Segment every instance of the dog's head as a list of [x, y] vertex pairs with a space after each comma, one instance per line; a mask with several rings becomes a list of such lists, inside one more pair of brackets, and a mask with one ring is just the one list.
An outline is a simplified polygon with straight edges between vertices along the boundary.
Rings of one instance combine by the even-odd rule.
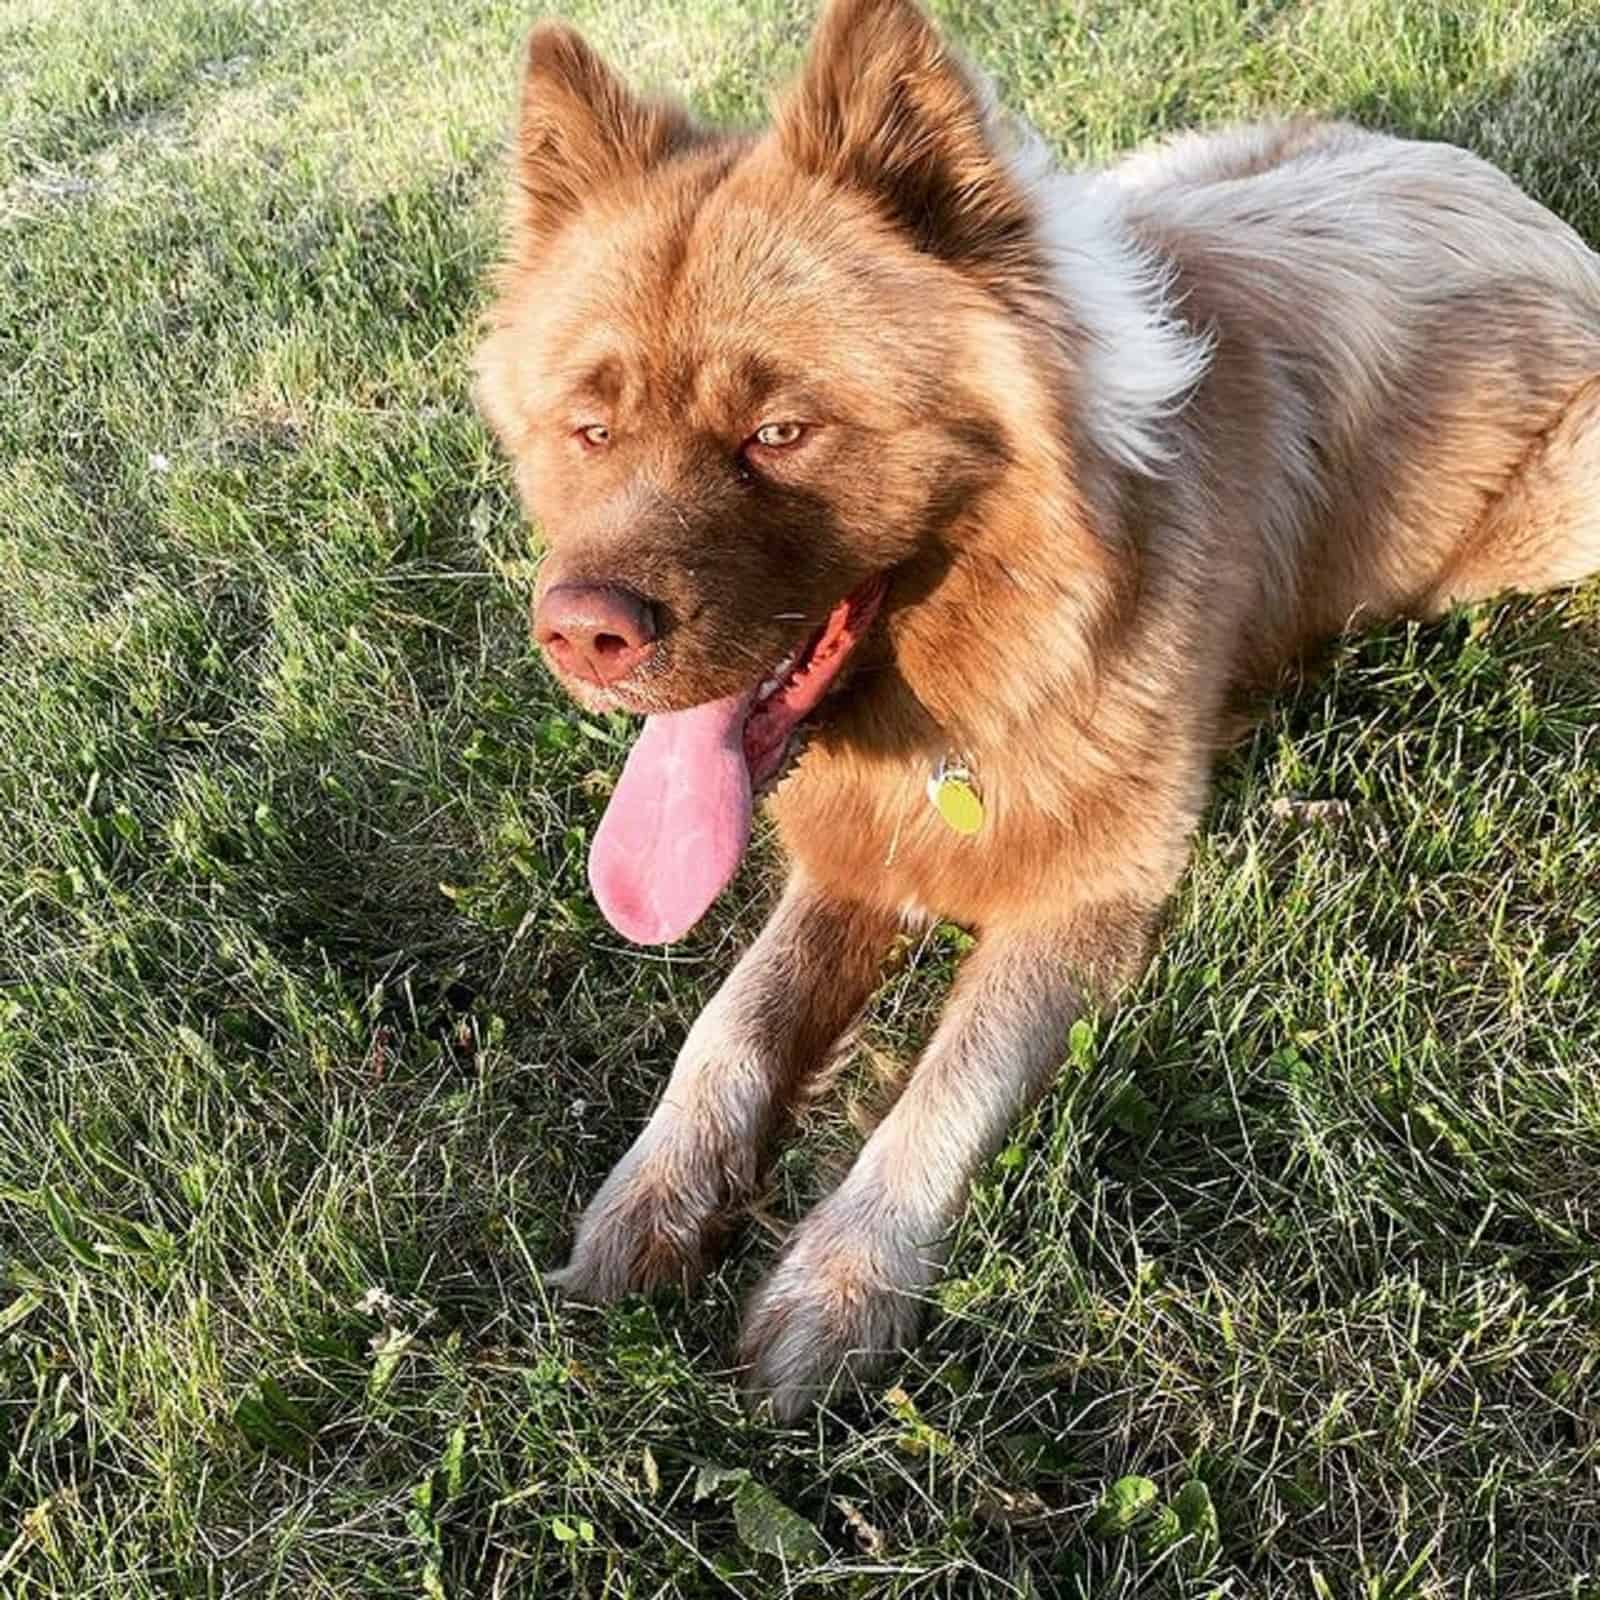
[[571, 28], [545, 23], [531, 36], [516, 143], [508, 247], [489, 333], [477, 358], [479, 403], [505, 445], [546, 548], [533, 606], [534, 633], [562, 684], [586, 707], [644, 712], [664, 728], [645, 765], [657, 791], [688, 764], [704, 768], [682, 818], [635, 814], [635, 826], [670, 830], [729, 801], [738, 832], [740, 779], [758, 789], [780, 769], [794, 729], [846, 676], [846, 664], [907, 571], [929, 561], [1012, 450], [1002, 419], [1016, 408], [1016, 347], [992, 333], [1035, 248], [1028, 197], [997, 150], [985, 97], [910, 0], [832, 0], [799, 76], [760, 135], [707, 132], [674, 103], [637, 97]]

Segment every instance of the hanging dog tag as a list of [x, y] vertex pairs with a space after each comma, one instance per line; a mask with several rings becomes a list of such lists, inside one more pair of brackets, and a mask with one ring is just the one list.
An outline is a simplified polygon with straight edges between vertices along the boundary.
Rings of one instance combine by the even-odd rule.
[[964, 836], [972, 836], [981, 831], [985, 818], [984, 807], [973, 776], [967, 768], [959, 763], [946, 760], [940, 762], [928, 781], [927, 790], [929, 802], [952, 830]]

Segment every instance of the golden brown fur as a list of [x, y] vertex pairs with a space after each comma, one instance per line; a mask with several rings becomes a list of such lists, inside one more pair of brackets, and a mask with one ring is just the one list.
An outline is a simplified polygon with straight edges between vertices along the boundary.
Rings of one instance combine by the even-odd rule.
[[[1055, 1066], [1073, 1014], [1138, 973], [1159, 911], [1181, 872], [1232, 702], [1348, 626], [1600, 571], [1600, 262], [1562, 224], [1465, 151], [1388, 140], [1340, 124], [1292, 123], [1193, 136], [1087, 178], [1053, 174], [907, 0], [831, 0], [802, 74], [763, 135], [708, 133], [675, 107], [639, 102], [568, 29], [541, 27], [530, 46], [506, 264], [479, 366], [481, 399], [550, 544], [541, 583], [621, 581], [654, 598], [665, 622], [659, 650], [623, 692], [568, 685], [590, 705], [673, 710], [734, 693], [795, 645], [843, 595], [878, 572], [892, 584], [881, 620], [772, 805], [796, 877], [775, 920], [695, 1030], [659, 1113], [581, 1222], [567, 1287], [602, 1297], [700, 1270], [708, 1238], [748, 1189], [783, 1106], [870, 995], [882, 949], [900, 920], [945, 916], [979, 932], [980, 949], [908, 1090], [838, 1193], [804, 1224], [749, 1312], [746, 1353], [755, 1387], [791, 1412], [838, 1368], [905, 1340], [970, 1176]], [[930, 768], [955, 753], [978, 774], [987, 816], [975, 838], [954, 836], [924, 799]], [[739, 444], [765, 415], [803, 415], [822, 423], [804, 449], [750, 468]], [[601, 413], [618, 443], [598, 459], [573, 446], [573, 431]]]

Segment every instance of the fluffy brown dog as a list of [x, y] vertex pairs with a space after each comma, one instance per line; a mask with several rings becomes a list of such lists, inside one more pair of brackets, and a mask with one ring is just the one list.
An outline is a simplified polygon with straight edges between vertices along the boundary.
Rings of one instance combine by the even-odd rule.
[[859, 1367], [908, 1340], [971, 1178], [1057, 1067], [1071, 1021], [1138, 975], [1207, 794], [1209, 771], [1238, 692], [1269, 685], [1311, 645], [1350, 625], [1578, 579], [1600, 568], [1600, 257], [1497, 172], [1464, 151], [1309, 122], [1192, 135], [1098, 173], [1062, 174], [1002, 116], [909, 0], [830, 0], [801, 74], [760, 134], [708, 131], [673, 104], [636, 98], [569, 28], [540, 26], [529, 45], [506, 261], [479, 366], [481, 400], [547, 540], [534, 633], [578, 701], [649, 716], [595, 841], [590, 874], [606, 914], [630, 937], [666, 941], [691, 926], [732, 873], [748, 837], [752, 798], [768, 786], [792, 873], [773, 919], [689, 1035], [659, 1108], [581, 1219], [564, 1287], [591, 1300], [692, 1277], [757, 1177], [763, 1150], [868, 1000], [895, 930], [938, 916], [980, 935], [928, 1052], [841, 1186], [800, 1225], [747, 1311], [744, 1354], [753, 1388], [792, 1415], [844, 1365]]

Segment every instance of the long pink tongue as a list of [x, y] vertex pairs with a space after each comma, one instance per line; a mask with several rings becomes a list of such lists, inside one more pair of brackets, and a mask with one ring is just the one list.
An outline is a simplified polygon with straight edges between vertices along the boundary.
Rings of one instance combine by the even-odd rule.
[[732, 877], [749, 840], [753, 809], [751, 781], [741, 739], [753, 696], [747, 693], [680, 712], [648, 717], [593, 840], [589, 861], [589, 879], [602, 912], [616, 930], [635, 943], [668, 943], [682, 936], [695, 924]]

